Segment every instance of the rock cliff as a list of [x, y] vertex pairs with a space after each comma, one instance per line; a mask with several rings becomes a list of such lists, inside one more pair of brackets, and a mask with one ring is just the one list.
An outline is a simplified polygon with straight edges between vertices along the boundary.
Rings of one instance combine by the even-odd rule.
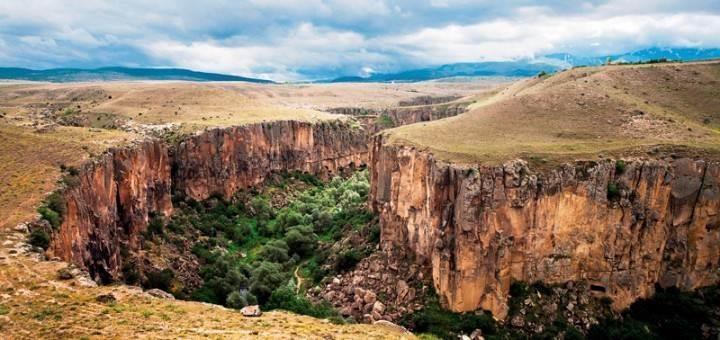
[[176, 145], [169, 145], [161, 140], [149, 139], [129, 147], [112, 149], [81, 169], [76, 183], [62, 190], [65, 208], [62, 224], [53, 233], [48, 253], [87, 269], [93, 277], [106, 282], [122, 278], [123, 252], [142, 250], [141, 235], [146, 229], [152, 215], [169, 216], [173, 211], [171, 193], [175, 191], [198, 200], [217, 193], [229, 199], [237, 190], [259, 184], [274, 171], [302, 171], [321, 176], [329, 176], [351, 168], [362, 166], [367, 162], [367, 136], [361, 129], [355, 129], [340, 121], [316, 123], [282, 121], [237, 127], [209, 130], [190, 137]]
[[172, 213], [170, 172], [171, 168], [167, 146], [161, 142], [148, 140], [126, 148], [111, 149], [96, 160], [84, 166], [79, 172], [77, 183], [67, 188], [62, 192], [66, 206], [62, 224], [54, 234], [49, 252], [63, 259], [87, 268], [93, 277], [108, 281], [118, 278], [121, 261], [120, 254], [123, 247], [138, 248], [140, 234], [148, 226], [150, 213], [157, 213], [168, 217]]
[[496, 317], [503, 318], [507, 312], [506, 298], [512, 281], [559, 283], [569, 281], [588, 281], [591, 290], [612, 297], [615, 308], [624, 308], [637, 298], [651, 296], [656, 285], [691, 289], [717, 282], [719, 278], [720, 234], [720, 163], [688, 159], [648, 160], [636, 159], [619, 162], [611, 160], [583, 161], [562, 165], [551, 171], [534, 172], [524, 161], [517, 160], [493, 167], [468, 167], [441, 162], [428, 153], [404, 146], [385, 145], [383, 135], [377, 135], [370, 147], [371, 184], [370, 205], [380, 216], [382, 230], [381, 243], [384, 248], [400, 247], [414, 252], [419, 263], [431, 268], [434, 286], [446, 306], [455, 311], [468, 311], [480, 308], [492, 311]]
[[195, 136], [179, 144], [175, 153], [174, 184], [177, 190], [197, 200], [205, 199], [214, 194], [219, 194], [226, 198], [231, 197], [237, 191], [262, 183], [271, 172], [299, 170], [323, 177], [329, 177], [360, 166], [364, 166], [367, 161], [367, 134], [361, 130], [352, 128], [349, 124], [336, 121], [313, 124], [291, 121], [270, 123], [211, 130]]

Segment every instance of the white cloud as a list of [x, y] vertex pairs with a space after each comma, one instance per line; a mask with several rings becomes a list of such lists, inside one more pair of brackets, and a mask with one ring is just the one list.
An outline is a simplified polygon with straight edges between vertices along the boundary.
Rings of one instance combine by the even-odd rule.
[[495, 1], [477, 0], [254, 0], [201, 2], [196, 0], [127, 0], [120, 3], [109, 0], [84, 1], [78, 0], [1, 0], [0, 5], [0, 41], [13, 48], [0, 50], [0, 66], [18, 66], [35, 67], [126, 65], [175, 66], [284, 80], [345, 74], [367, 74], [367, 68], [377, 72], [395, 71], [405, 68], [463, 61], [502, 60], [556, 52], [604, 54], [629, 51], [654, 45], [669, 46], [720, 47], [720, 0], [638, 0], [631, 2], [624, 0], [551, 0], [547, 1], [515, 0]]
[[442, 63], [485, 60], [505, 60], [532, 56], [545, 53], [562, 52], [588, 53], [597, 55], [624, 52], [634, 48], [640, 48], [653, 45], [668, 46], [687, 45], [711, 47], [720, 47], [720, 16], [708, 14], [676, 14], [674, 15], [634, 15], [599, 18], [584, 16], [561, 17], [551, 16], [532, 16], [509, 19], [501, 19], [465, 26], [451, 25], [440, 28], [429, 28], [405, 35], [382, 37], [382, 43], [393, 47], [399, 53], [408, 55], [420, 62], [431, 63]]

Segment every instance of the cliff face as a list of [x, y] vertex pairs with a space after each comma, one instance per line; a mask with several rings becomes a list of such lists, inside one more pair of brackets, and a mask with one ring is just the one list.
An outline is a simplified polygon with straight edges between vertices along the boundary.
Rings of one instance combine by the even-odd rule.
[[614, 161], [578, 162], [541, 173], [533, 173], [523, 161], [512, 161], [501, 166], [470, 169], [437, 161], [429, 154], [407, 147], [383, 145], [383, 136], [377, 136], [372, 144], [370, 165], [372, 177], [371, 206], [380, 216], [382, 231], [381, 241], [384, 247], [401, 247], [414, 252], [421, 264], [431, 267], [435, 288], [447, 307], [458, 312], [483, 308], [502, 318], [507, 312], [506, 300], [512, 280], [558, 282], [588, 280], [592, 289], [613, 298], [615, 308], [625, 307], [637, 298], [652, 295], [655, 284], [691, 289], [717, 282], [720, 254], [720, 164], [682, 159], [673, 161], [651, 160], [633, 160], [620, 167]]
[[229, 198], [237, 190], [261, 183], [272, 171], [287, 170], [298, 170], [321, 176], [327, 176], [367, 163], [367, 135], [340, 122], [326, 123], [275, 122], [232, 128], [211, 130], [191, 137], [177, 146], [169, 146], [160, 140], [148, 140], [130, 147], [110, 150], [95, 161], [84, 166], [78, 177], [78, 183], [62, 191], [66, 207], [62, 224], [53, 234], [49, 254], [88, 269], [91, 275], [106, 282], [122, 278], [122, 254], [124, 250], [135, 251], [141, 249], [140, 236], [146, 229], [152, 214], [168, 216], [172, 213], [171, 191], [176, 190], [198, 200], [217, 193]]
[[168, 216], [173, 212], [170, 196], [171, 182], [170, 172], [171, 168], [166, 145], [157, 141], [145, 141], [132, 147], [111, 150], [94, 162], [88, 164], [80, 171], [77, 184], [63, 192], [66, 208], [63, 223], [53, 237], [50, 250], [54, 255], [87, 268], [92, 276], [108, 281], [118, 278], [121, 263], [120, 254], [122, 247], [138, 248], [138, 235], [147, 228], [150, 212]]
[[[436, 120], [458, 115], [465, 112], [470, 102], [452, 102], [450, 103], [414, 106], [404, 106], [379, 110], [351, 107], [332, 108], [329, 112], [353, 116], [362, 123], [370, 133], [375, 133], [383, 129], [411, 124]], [[388, 117], [386, 118], [377, 118], [379, 117]], [[430, 101], [429, 98], [424, 100]]]
[[337, 122], [313, 124], [290, 121], [270, 123], [212, 130], [193, 137], [181, 143], [175, 152], [174, 186], [188, 196], [198, 200], [207, 198], [213, 194], [219, 194], [229, 199], [236, 191], [262, 183], [266, 177], [275, 171], [292, 170], [302, 171], [323, 177], [328, 177], [356, 167], [363, 166], [367, 161], [367, 134], [361, 130], [351, 128], [348, 124]]

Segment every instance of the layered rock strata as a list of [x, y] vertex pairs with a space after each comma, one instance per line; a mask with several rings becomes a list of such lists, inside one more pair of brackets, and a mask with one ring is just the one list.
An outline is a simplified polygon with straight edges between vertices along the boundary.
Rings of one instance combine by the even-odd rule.
[[372, 141], [370, 162], [372, 187], [369, 204], [380, 216], [382, 230], [381, 243], [386, 248], [399, 247], [415, 253], [418, 263], [431, 268], [434, 286], [446, 306], [455, 311], [468, 311], [480, 308], [492, 311], [496, 317], [503, 318], [507, 312], [507, 297], [511, 281], [558, 283], [570, 281], [587, 281], [593, 291], [611, 297], [616, 308], [625, 307], [638, 298], [652, 295], [656, 285], [692, 289], [718, 282], [720, 251], [720, 163], [688, 159], [666, 160], [589, 161], [566, 164], [551, 171], [533, 172], [524, 161], [517, 160], [493, 167], [468, 167], [441, 162], [428, 153], [404, 146], [386, 145], [380, 134]]

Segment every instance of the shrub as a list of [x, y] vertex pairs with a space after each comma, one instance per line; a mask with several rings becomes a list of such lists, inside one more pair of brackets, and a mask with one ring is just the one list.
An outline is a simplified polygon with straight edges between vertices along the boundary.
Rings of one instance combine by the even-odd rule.
[[341, 253], [336, 264], [336, 271], [340, 272], [344, 272], [353, 269], [362, 258], [362, 254], [358, 251], [354, 249], [350, 249]]
[[616, 175], [617, 173], [618, 175], [624, 173], [624, 172], [626, 168], [626, 164], [624, 160], [617, 160], [615, 164]]
[[265, 303], [270, 297], [273, 291], [279, 287], [286, 280], [286, 276], [280, 264], [264, 261], [263, 260], [256, 268], [252, 270], [252, 281], [250, 286], [250, 290], [257, 298], [261, 304]]
[[164, 234], [164, 220], [162, 216], [156, 213], [150, 212], [150, 219], [149, 223], [147, 227], [147, 234], [152, 235], [160, 236]]
[[430, 333], [444, 339], [456, 338], [462, 333], [469, 334], [476, 329], [481, 329], [483, 334], [492, 335], [497, 333], [497, 327], [495, 321], [489, 314], [457, 313], [442, 309], [435, 295], [428, 302], [423, 309], [412, 314], [406, 315], [400, 322], [411, 329], [416, 333]]
[[289, 248], [286, 242], [282, 240], [273, 240], [270, 241], [262, 247], [258, 254], [259, 258], [263, 260], [280, 263], [288, 262], [289, 258], [288, 251]]
[[46, 231], [41, 228], [33, 229], [29, 237], [29, 243], [34, 246], [41, 248], [45, 250], [49, 247], [50, 243], [50, 237]]
[[318, 239], [317, 235], [314, 234], [312, 226], [303, 225], [290, 228], [286, 233], [284, 238], [289, 248], [289, 252], [304, 256], [310, 255], [315, 246]]
[[609, 183], [607, 189], [607, 199], [611, 201], [612, 201], [616, 200], [620, 198], [620, 190], [617, 185], [618, 184], [613, 183]]
[[325, 302], [316, 304], [309, 301], [306, 297], [296, 294], [292, 285], [288, 284], [277, 289], [273, 292], [265, 307], [270, 310], [276, 309], [280, 309], [293, 312], [299, 314], [306, 315], [318, 318], [328, 318], [337, 323], [338, 321], [342, 323], [344, 321], [338, 312]]
[[248, 301], [246, 299], [239, 291], [233, 291], [233, 292], [229, 294], [226, 301], [226, 305], [231, 308], [239, 309], [244, 307], [248, 305]]
[[395, 124], [393, 120], [389, 115], [385, 114], [382, 114], [378, 116], [376, 120], [376, 124], [382, 128], [390, 128], [394, 126]]
[[162, 270], [150, 272], [146, 274], [147, 278], [144, 286], [147, 288], [155, 288], [160, 289], [166, 291], [170, 290], [171, 283], [174, 278], [174, 272], [168, 268]]
[[45, 206], [38, 208], [38, 212], [41, 216], [41, 218], [49, 222], [51, 226], [55, 229], [59, 228], [62, 222], [62, 220], [59, 214], [55, 211]]

